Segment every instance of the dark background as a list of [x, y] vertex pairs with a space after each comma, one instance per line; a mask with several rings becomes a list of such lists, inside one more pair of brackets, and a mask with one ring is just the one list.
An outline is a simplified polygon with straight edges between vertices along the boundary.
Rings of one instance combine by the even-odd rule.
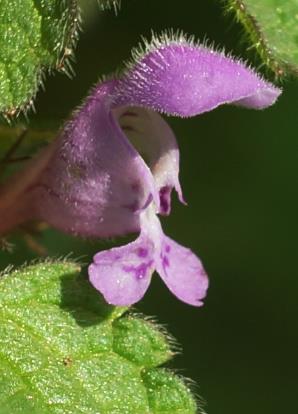
[[[288, 81], [283, 84], [284, 92], [277, 105], [262, 112], [231, 107], [221, 107], [212, 112], [189, 120], [169, 119], [178, 138], [181, 151], [181, 180], [189, 207], [184, 207], [175, 202], [172, 215], [163, 221], [165, 232], [181, 243], [191, 247], [201, 257], [210, 277], [210, 287], [205, 307], [197, 309], [181, 303], [172, 297], [156, 276], [144, 300], [138, 304], [138, 309], [149, 315], [155, 315], [161, 323], [165, 324], [183, 347], [183, 353], [170, 364], [199, 384], [197, 391], [206, 401], [205, 410], [210, 414], [277, 414], [298, 412], [297, 349], [298, 282], [297, 277], [298, 148], [297, 125], [298, 82]], [[84, 5], [90, 7], [73, 66], [76, 76], [72, 81], [59, 73], [45, 81], [46, 92], [40, 92], [36, 103], [37, 115], [30, 118], [37, 123], [44, 119], [63, 120], [85, 95], [101, 74], [112, 72], [130, 55], [130, 49], [138, 44], [141, 34], [150, 37], [151, 28], [158, 32], [166, 28], [182, 29], [202, 40], [206, 37], [220, 46], [257, 64], [245, 51], [240, 27], [222, 13], [221, 2], [190, 0], [122, 0], [122, 7], [116, 18], [113, 12], [100, 13], [97, 8], [92, 7], [93, 0], [84, 0]], [[61, 255], [72, 251], [87, 264], [94, 252], [107, 247], [107, 243], [81, 242], [51, 230], [45, 233], [42, 240], [52, 255]], [[13, 255], [1, 253], [1, 268], [10, 262], [20, 263], [35, 256], [19, 241]]]

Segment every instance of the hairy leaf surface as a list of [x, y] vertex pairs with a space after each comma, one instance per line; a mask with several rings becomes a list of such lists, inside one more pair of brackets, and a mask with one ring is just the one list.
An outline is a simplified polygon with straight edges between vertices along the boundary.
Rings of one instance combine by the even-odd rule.
[[31, 105], [34, 97], [43, 78], [45, 70], [59, 69], [67, 73], [71, 70], [68, 63], [73, 51], [78, 31], [79, 16], [77, 0], [0, 0], [0, 25], [1, 29], [0, 42], [0, 111], [6, 115], [11, 116]]
[[237, 19], [242, 23], [253, 45], [265, 63], [277, 76], [281, 76], [290, 73], [298, 74], [298, 0], [227, 0], [229, 9], [236, 12]]
[[193, 397], [184, 382], [170, 371], [157, 366], [169, 360], [173, 355], [168, 340], [162, 331], [152, 322], [131, 314], [122, 315], [127, 309], [108, 306], [80, 273], [79, 266], [73, 263], [58, 262], [33, 265], [2, 276], [0, 280], [0, 400], [1, 414], [19, 413], [26, 414], [77, 414], [81, 413], [98, 414], [194, 414], [197, 408]]

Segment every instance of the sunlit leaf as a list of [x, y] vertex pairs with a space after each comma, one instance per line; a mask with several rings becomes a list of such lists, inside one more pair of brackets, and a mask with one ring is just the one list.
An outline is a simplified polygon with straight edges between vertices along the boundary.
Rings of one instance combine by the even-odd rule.
[[248, 35], [253, 47], [255, 48], [266, 65], [278, 76], [282, 76], [291, 73], [298, 74], [298, 0], [227, 0], [228, 9], [236, 13], [237, 20], [242, 23]]
[[66, 414], [70, 413], [111, 414], [195, 414], [197, 408], [193, 397], [183, 381], [171, 372], [157, 366], [169, 360], [173, 355], [166, 336], [155, 324], [132, 314], [120, 317], [127, 309], [108, 306], [80, 273], [78, 265], [72, 263], [56, 262], [29, 266], [2, 276], [0, 282], [0, 400], [1, 414]]
[[43, 79], [45, 71], [56, 69], [70, 74], [69, 58], [73, 55], [73, 49], [76, 42], [79, 20], [77, 0], [0, 0], [0, 25], [1, 29], [0, 40], [0, 112], [7, 116], [12, 116], [29, 107]]

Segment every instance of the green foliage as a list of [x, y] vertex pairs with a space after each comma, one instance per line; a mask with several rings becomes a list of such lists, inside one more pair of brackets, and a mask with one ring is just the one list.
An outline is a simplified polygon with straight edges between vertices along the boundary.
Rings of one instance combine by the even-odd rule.
[[0, 0], [0, 25], [1, 29], [0, 44], [0, 111], [7, 116], [14, 115], [32, 104], [32, 99], [35, 95], [42, 81], [44, 70], [58, 69], [67, 73], [71, 70], [67, 59], [72, 56], [77, 34], [79, 20], [77, 0]]
[[102, 10], [110, 8], [114, 8], [114, 10], [118, 10], [117, 9], [120, 5], [120, 1], [122, 0], [98, 0], [98, 3], [100, 7]]
[[298, 74], [298, 0], [227, 0], [228, 8], [236, 13], [237, 20], [242, 23], [253, 45], [266, 65], [274, 72], [276, 76], [282, 76], [291, 73]]
[[29, 266], [2, 276], [0, 283], [0, 400], [1, 414], [19, 413], [26, 414], [76, 414], [80, 413], [101, 414], [192, 414], [196, 412], [196, 404], [190, 392], [181, 379], [165, 369], [156, 367], [170, 359], [172, 355], [166, 336], [151, 322], [132, 315], [120, 317], [127, 309], [115, 308], [104, 303], [100, 296], [80, 273], [78, 264], [62, 262], [56, 262]]

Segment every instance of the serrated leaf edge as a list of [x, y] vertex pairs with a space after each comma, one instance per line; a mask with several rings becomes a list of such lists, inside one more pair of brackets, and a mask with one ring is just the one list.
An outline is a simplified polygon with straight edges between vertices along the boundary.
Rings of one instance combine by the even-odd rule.
[[247, 49], [254, 49], [260, 57], [267, 68], [274, 76], [276, 80], [280, 80], [291, 74], [298, 75], [298, 68], [289, 62], [276, 58], [273, 51], [269, 45], [259, 24], [256, 17], [251, 14], [248, 6], [244, 4], [241, 0], [221, 0], [224, 5], [224, 8], [227, 15], [232, 14], [235, 18], [244, 28], [244, 35], [246, 39], [252, 45]]

